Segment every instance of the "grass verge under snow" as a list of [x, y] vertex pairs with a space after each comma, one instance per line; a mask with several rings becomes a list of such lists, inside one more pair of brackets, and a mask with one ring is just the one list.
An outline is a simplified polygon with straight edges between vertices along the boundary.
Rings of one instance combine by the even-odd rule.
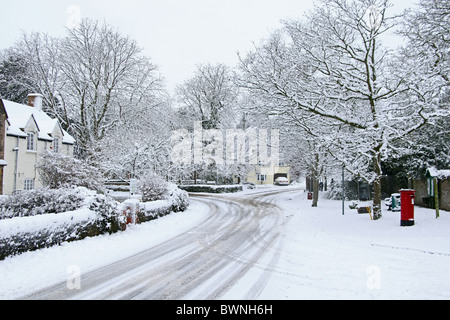
[[350, 210], [346, 202], [344, 217], [342, 213], [342, 205], [341, 201], [321, 200], [318, 208], [313, 208], [303, 192], [281, 196], [276, 203], [283, 208], [287, 219], [285, 229], [285, 244], [277, 269], [260, 297], [262, 299], [450, 299], [450, 213], [441, 210], [441, 218], [435, 219], [435, 210], [415, 207], [415, 227], [400, 227], [400, 213], [384, 210], [382, 220], [371, 221], [368, 214], [358, 215], [356, 210]]

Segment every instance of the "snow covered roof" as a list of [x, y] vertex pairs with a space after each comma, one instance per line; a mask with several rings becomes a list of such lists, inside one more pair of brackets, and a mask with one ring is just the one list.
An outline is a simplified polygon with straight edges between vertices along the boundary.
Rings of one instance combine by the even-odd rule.
[[428, 168], [427, 172], [427, 176], [434, 177], [436, 177], [440, 179], [445, 179], [450, 177], [450, 170], [439, 170], [434, 167], [430, 167], [432, 168]]
[[63, 130], [58, 120], [57, 119], [53, 119], [40, 109], [2, 99], [8, 118], [8, 122], [7, 135], [23, 137], [28, 137], [24, 129], [32, 118], [38, 127], [38, 138], [41, 140], [54, 141], [52, 135], [55, 129], [58, 128], [63, 132], [63, 143], [70, 144], [75, 144], [75, 139], [70, 134]]

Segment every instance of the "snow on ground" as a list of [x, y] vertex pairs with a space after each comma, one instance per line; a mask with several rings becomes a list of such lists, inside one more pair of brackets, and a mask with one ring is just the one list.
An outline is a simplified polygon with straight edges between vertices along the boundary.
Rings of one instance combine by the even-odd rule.
[[60, 246], [26, 253], [0, 261], [0, 299], [15, 299], [44, 288], [56, 283], [66, 281], [71, 274], [78, 270], [82, 273], [91, 271], [136, 254], [161, 243], [188, 230], [203, 221], [208, 216], [208, 207], [194, 201], [185, 212], [175, 213], [141, 225], [129, 226], [125, 232], [120, 232], [113, 235], [104, 235], [71, 243], [65, 243]]
[[[440, 219], [435, 220], [435, 211], [416, 207], [416, 225], [412, 227], [400, 227], [400, 213], [385, 211], [382, 220], [372, 222], [368, 214], [359, 215], [346, 204], [344, 217], [341, 211], [341, 202], [321, 199], [318, 208], [312, 208], [303, 190], [278, 196], [276, 203], [284, 209], [285, 221], [283, 228], [283, 248], [273, 272], [259, 298], [273, 300], [296, 299], [450, 299], [450, 212], [441, 211]], [[187, 212], [173, 214], [151, 222], [129, 228], [126, 232], [102, 236], [47, 249], [27, 253], [0, 261], [0, 299], [17, 298], [57, 282], [65, 281], [74, 266], [82, 272], [87, 272], [142, 251], [188, 230], [208, 216], [208, 206], [193, 201]], [[271, 189], [259, 188], [231, 195], [235, 197]], [[252, 271], [237, 284], [246, 286], [251, 285]], [[226, 295], [226, 299], [239, 299], [239, 295], [233, 296]], [[231, 289], [230, 294], [237, 291]]]
[[287, 218], [284, 247], [278, 265], [260, 299], [444, 299], [450, 299], [450, 212], [441, 211], [440, 219], [435, 219], [435, 211], [418, 207], [414, 208], [416, 225], [412, 227], [400, 227], [400, 212], [384, 211], [383, 219], [372, 222], [368, 214], [358, 215], [356, 210], [351, 210], [346, 202], [344, 217], [342, 213], [342, 201], [320, 200], [318, 208], [312, 208], [304, 192], [282, 195], [276, 203], [282, 207]]

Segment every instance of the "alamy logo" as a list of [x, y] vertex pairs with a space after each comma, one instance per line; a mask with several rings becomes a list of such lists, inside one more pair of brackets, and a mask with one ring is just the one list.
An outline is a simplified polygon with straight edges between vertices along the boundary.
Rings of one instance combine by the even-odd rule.
[[366, 21], [371, 29], [375, 30], [380, 28], [383, 22], [384, 17], [382, 16], [384, 15], [382, 11], [379, 7], [375, 5], [371, 5], [367, 10], [365, 15]]
[[67, 269], [67, 282], [66, 282], [68, 290], [80, 290], [81, 288], [81, 271], [80, 267], [76, 266], [69, 266]]
[[381, 271], [380, 267], [373, 265], [374, 266], [369, 266], [366, 270], [367, 275], [369, 276], [366, 282], [366, 285], [369, 290], [380, 290], [381, 288]]
[[82, 19], [81, 18], [81, 10], [79, 6], [75, 5], [70, 5], [67, 9], [66, 11], [69, 16], [66, 22], [66, 27], [70, 29], [74, 29], [78, 27], [80, 24]]
[[242, 130], [236, 129], [224, 130], [210, 129], [205, 131], [202, 127], [201, 122], [195, 122], [193, 132], [186, 129], [178, 130], [172, 134], [171, 141], [173, 146], [172, 153], [172, 160], [174, 164], [181, 165], [223, 165], [244, 164], [255, 165], [278, 165], [279, 161], [279, 130], [255, 129]]

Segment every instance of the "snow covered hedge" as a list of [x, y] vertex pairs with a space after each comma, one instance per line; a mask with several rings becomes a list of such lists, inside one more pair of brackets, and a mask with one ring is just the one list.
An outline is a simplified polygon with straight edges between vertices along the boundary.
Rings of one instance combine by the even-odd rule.
[[[12, 255], [58, 245], [64, 242], [70, 242], [109, 233], [110, 234], [125, 230], [130, 216], [130, 201], [120, 205], [116, 201], [106, 196], [98, 194], [83, 187], [67, 188], [57, 190], [47, 189], [19, 193], [13, 196], [0, 198], [0, 261]], [[174, 212], [184, 211], [189, 205], [188, 193], [181, 190], [172, 184], [168, 184], [162, 200], [140, 203], [138, 199], [134, 202], [137, 209], [138, 222], [146, 222]]]
[[[327, 192], [324, 193], [324, 197], [325, 199], [334, 200], [342, 200], [342, 182], [340, 181], [334, 181], [330, 186]], [[358, 183], [353, 181], [345, 181], [345, 189], [344, 189], [346, 201], [357, 200], [359, 199], [358, 192]]]
[[[6, 198], [2, 198], [2, 216], [7, 219], [0, 220], [0, 261], [6, 257], [27, 251], [31, 251], [60, 244], [67, 241], [74, 241], [107, 233], [114, 233], [120, 230], [124, 222], [123, 217], [117, 214], [117, 202], [105, 196], [97, 194], [84, 188], [52, 190], [47, 189], [31, 192], [25, 192]], [[11, 201], [18, 201], [15, 205]]]
[[129, 216], [134, 211], [137, 217], [139, 223], [150, 221], [169, 214], [172, 212], [181, 212], [186, 210], [189, 205], [189, 200], [188, 193], [180, 189], [174, 184], [167, 184], [165, 194], [161, 195], [161, 199], [153, 201], [141, 202], [137, 200], [129, 200], [124, 202], [121, 206], [120, 210], [124, 216]]
[[76, 210], [82, 207], [84, 200], [92, 194], [86, 188], [69, 188], [53, 189], [46, 188], [39, 190], [25, 191], [9, 196], [0, 197], [0, 220], [17, 217], [25, 217], [46, 214], [56, 214]]
[[211, 193], [234, 193], [238, 192], [243, 191], [243, 187], [240, 185], [219, 185], [221, 186], [213, 185], [187, 185], [183, 186], [179, 186], [179, 188], [188, 192], [192, 192]]

